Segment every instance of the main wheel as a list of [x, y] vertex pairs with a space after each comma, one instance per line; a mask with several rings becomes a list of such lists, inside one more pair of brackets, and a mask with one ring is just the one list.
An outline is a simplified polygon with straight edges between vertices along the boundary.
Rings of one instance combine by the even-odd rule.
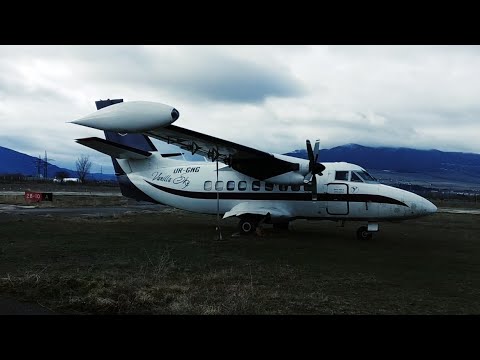
[[361, 226], [357, 231], [357, 238], [364, 241], [366, 240], [370, 240], [372, 237], [372, 233], [367, 230], [369, 229], [365, 226]]
[[239, 229], [242, 234], [250, 234], [254, 232], [257, 226], [257, 223], [251, 219], [241, 219], [239, 223]]

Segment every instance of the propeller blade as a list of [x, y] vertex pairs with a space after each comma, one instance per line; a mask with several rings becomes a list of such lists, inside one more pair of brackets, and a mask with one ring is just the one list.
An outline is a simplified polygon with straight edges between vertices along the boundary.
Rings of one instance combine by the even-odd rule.
[[313, 177], [313, 176], [312, 172], [309, 172], [304, 178], [304, 183], [307, 184], [311, 182]]
[[317, 174], [321, 176], [324, 175], [321, 173], [325, 170], [325, 166], [324, 165], [320, 163], [316, 163], [315, 166], [315, 174]]
[[317, 186], [316, 175], [313, 175], [312, 182], [312, 200], [316, 201], [317, 199]]
[[306, 140], [306, 144], [307, 150], [308, 158], [310, 161], [311, 164], [314, 159], [314, 155], [313, 153], [311, 144], [309, 140]]
[[314, 159], [314, 163], [316, 163], [318, 162], [319, 152], [320, 140], [317, 139], [315, 143], [314, 149], [313, 151]]
[[319, 154], [320, 146], [320, 141], [318, 138], [315, 142], [314, 149], [312, 150], [311, 142], [307, 139], [306, 142], [307, 151], [309, 162], [309, 173], [304, 177], [304, 183], [311, 182], [313, 174], [317, 174], [322, 175], [322, 171], [326, 168], [322, 164], [318, 163]]

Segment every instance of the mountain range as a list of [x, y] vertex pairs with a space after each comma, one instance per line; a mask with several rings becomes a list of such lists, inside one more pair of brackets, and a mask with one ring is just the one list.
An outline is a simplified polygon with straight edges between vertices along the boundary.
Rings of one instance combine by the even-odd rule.
[[[396, 186], [400, 184], [419, 185], [424, 187], [454, 190], [471, 190], [480, 191], [480, 154], [455, 152], [444, 152], [437, 150], [420, 150], [408, 148], [374, 147], [368, 147], [356, 144], [350, 144], [327, 149], [320, 149], [318, 162], [338, 162], [343, 161], [359, 165], [367, 170], [382, 182]], [[307, 159], [308, 157], [306, 149], [302, 149], [285, 154], [296, 157]]]
[[[459, 172], [472, 175], [480, 175], [480, 154], [455, 152], [444, 152], [437, 150], [419, 150], [408, 148], [400, 148], [380, 147], [376, 148], [363, 146], [355, 144], [349, 144], [329, 149], [321, 149], [319, 155], [319, 162], [336, 162], [343, 161], [360, 165], [366, 169], [383, 170], [387, 170], [406, 173], [432, 171], [450, 171]], [[303, 149], [284, 154], [292, 156], [307, 159], [307, 151]]]
[[[480, 189], [480, 154], [455, 152], [444, 152], [437, 150], [420, 150], [408, 148], [374, 147], [369, 147], [356, 144], [349, 144], [328, 149], [321, 149], [319, 155], [319, 162], [338, 162], [343, 161], [360, 165], [384, 183], [390, 183], [394, 185], [401, 183], [407, 183], [436, 188], [463, 189]], [[37, 176], [39, 159], [4, 147], [0, 147], [0, 174], [21, 174], [29, 176]], [[52, 164], [48, 164], [48, 175], [52, 178], [57, 172], [64, 171], [72, 177], [77, 177], [75, 170], [61, 168]], [[115, 175], [95, 173], [89, 176], [97, 180], [115, 180]], [[284, 154], [304, 159], [308, 158], [306, 149], [301, 149]], [[40, 171], [43, 175], [43, 166]]]
[[[44, 161], [41, 159], [0, 146], [0, 175], [9, 174], [21, 174], [25, 176], [38, 176], [38, 174], [44, 174]], [[62, 168], [47, 162], [47, 174], [49, 178], [53, 178], [58, 172], [65, 172], [70, 177], [78, 177], [76, 170]], [[111, 174], [92, 173], [88, 175], [87, 179], [104, 180], [115, 180], [115, 175]]]

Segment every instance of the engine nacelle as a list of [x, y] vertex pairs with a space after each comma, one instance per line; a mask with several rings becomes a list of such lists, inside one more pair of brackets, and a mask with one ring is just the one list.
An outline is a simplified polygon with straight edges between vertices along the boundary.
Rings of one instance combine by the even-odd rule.
[[277, 184], [286, 185], [303, 185], [304, 183], [304, 175], [303, 175], [296, 171], [291, 171], [286, 173], [273, 177], [263, 180], [266, 182]]
[[144, 131], [151, 130], [169, 125], [179, 118], [179, 112], [171, 106], [155, 102], [139, 101], [133, 101], [129, 102], [123, 102], [108, 106], [82, 118], [71, 122], [73, 123], [101, 130], [113, 131], [120, 133], [139, 133]]
[[304, 180], [309, 171], [309, 161], [304, 159], [292, 157], [290, 156], [273, 153], [271, 154], [276, 158], [293, 163], [298, 163], [298, 170], [285, 173], [263, 180], [269, 182], [276, 184], [287, 185], [304, 185]]

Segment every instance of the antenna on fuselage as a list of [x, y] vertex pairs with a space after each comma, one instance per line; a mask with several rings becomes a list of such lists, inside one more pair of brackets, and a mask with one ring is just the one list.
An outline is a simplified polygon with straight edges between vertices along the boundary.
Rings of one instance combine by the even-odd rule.
[[218, 170], [219, 172], [218, 163], [218, 158], [217, 156], [216, 163], [216, 182], [215, 187], [217, 191], [217, 223], [216, 230], [218, 235], [217, 240], [222, 240], [222, 236], [220, 226], [219, 207], [219, 196], [218, 183], [219, 179]]

